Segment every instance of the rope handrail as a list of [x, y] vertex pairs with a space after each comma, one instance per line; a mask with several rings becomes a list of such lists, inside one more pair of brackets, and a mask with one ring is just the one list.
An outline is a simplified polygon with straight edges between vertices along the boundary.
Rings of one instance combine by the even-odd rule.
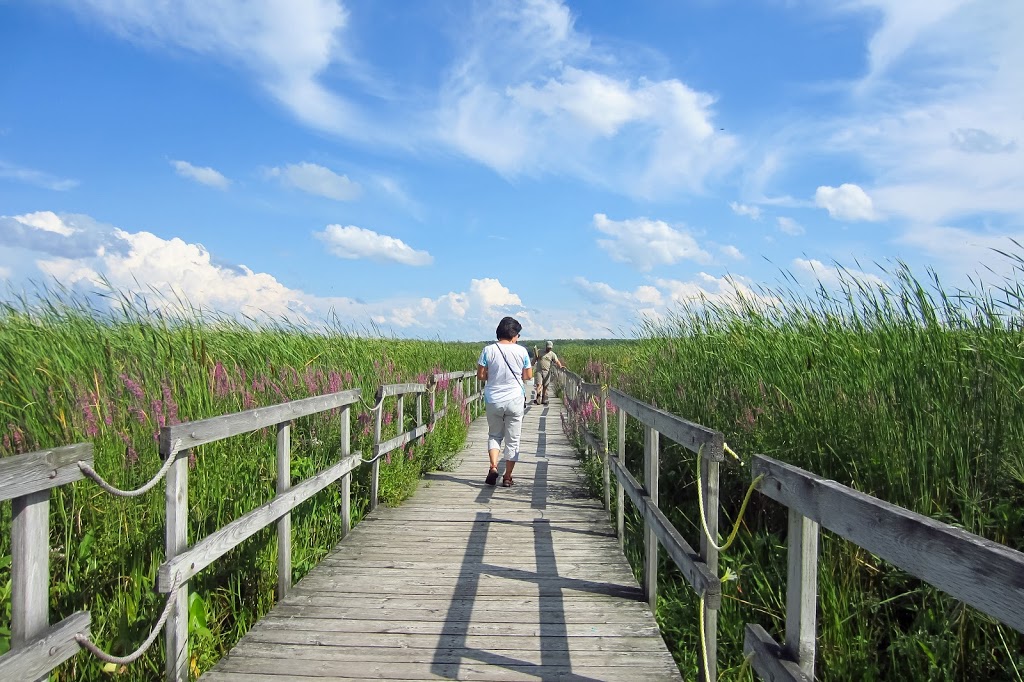
[[140, 496], [150, 490], [164, 477], [175, 460], [175, 457], [167, 457], [164, 463], [158, 472], [145, 485], [133, 490], [125, 490], [118, 488], [107, 481], [87, 463], [80, 461], [78, 465], [83, 474], [95, 482], [105, 491], [115, 496], [128, 498]]
[[156, 639], [167, 620], [174, 604], [175, 593], [180, 584], [179, 580], [175, 580], [174, 588], [170, 591], [164, 608], [159, 618], [146, 639], [135, 651], [126, 656], [114, 656], [102, 650], [87, 636], [80, 633], [75, 635], [74, 639], [81, 647], [87, 650], [103, 662], [116, 665], [127, 665], [135, 662], [146, 652]]

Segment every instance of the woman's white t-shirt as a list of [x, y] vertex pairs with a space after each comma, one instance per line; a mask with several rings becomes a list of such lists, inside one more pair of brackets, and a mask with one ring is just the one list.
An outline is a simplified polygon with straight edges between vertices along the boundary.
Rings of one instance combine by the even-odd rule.
[[484, 347], [477, 364], [488, 368], [488, 377], [484, 391], [485, 402], [492, 404], [499, 404], [513, 400], [523, 400], [525, 393], [522, 371], [530, 366], [529, 353], [526, 348], [518, 344], [501, 344], [495, 343]]

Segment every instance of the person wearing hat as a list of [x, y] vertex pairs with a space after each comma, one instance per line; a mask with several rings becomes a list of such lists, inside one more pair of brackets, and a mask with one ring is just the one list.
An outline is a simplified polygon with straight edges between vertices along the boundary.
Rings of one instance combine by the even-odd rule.
[[549, 340], [545, 345], [545, 352], [537, 359], [537, 364], [539, 380], [539, 385], [534, 402], [539, 405], [540, 404], [547, 405], [549, 402], [548, 393], [551, 382], [552, 376], [551, 368], [553, 364], [560, 369], [565, 369], [565, 365], [558, 357], [553, 348], [553, 342]]

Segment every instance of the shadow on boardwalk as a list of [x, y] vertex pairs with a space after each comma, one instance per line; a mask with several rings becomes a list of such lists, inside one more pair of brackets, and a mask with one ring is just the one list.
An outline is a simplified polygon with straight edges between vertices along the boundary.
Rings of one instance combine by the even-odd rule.
[[558, 403], [527, 411], [522, 448], [523, 459], [515, 469], [516, 485], [511, 488], [484, 486], [486, 470], [486, 420], [474, 421], [457, 470], [428, 475], [413, 498], [398, 508], [379, 509], [368, 517], [263, 620], [203, 679], [215, 681], [399, 679], [548, 680], [679, 680], [679, 673], [612, 533], [601, 505], [587, 496], [577, 469], [577, 460], [560, 427]]

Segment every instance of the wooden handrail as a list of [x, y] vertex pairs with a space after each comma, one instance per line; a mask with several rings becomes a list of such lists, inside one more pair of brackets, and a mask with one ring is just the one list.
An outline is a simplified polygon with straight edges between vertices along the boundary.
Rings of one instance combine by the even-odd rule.
[[75, 634], [89, 635], [89, 613], [80, 612], [51, 627], [49, 623], [49, 516], [50, 489], [85, 478], [79, 463], [93, 465], [93, 447], [90, 442], [7, 457], [0, 459], [0, 501], [12, 500], [12, 562], [11, 569], [12, 591], [11, 650], [0, 658], [0, 679], [47, 679], [49, 671], [78, 652], [80, 647], [74, 639]]
[[[158, 590], [170, 593], [176, 605], [165, 625], [167, 659], [166, 679], [176, 682], [187, 681], [188, 645], [187, 595], [189, 579], [258, 531], [276, 522], [278, 533], [278, 597], [283, 598], [291, 587], [291, 511], [333, 482], [340, 480], [342, 496], [342, 536], [351, 530], [351, 474], [364, 461], [359, 453], [351, 453], [351, 408], [362, 399], [361, 388], [161, 428], [160, 456], [175, 458], [167, 477], [165, 559], [159, 570]], [[272, 500], [234, 520], [189, 547], [187, 543], [187, 455], [188, 449], [271, 426], [277, 426], [277, 469], [279, 477], [276, 496]], [[376, 393], [373, 457], [370, 461], [371, 471], [370, 510], [378, 505], [380, 457], [426, 434], [432, 425], [446, 414], [448, 392], [444, 392], [445, 408], [430, 410], [429, 423], [423, 423], [422, 399], [440, 380], [457, 381], [473, 380], [475, 393], [463, 392], [463, 402], [471, 405], [480, 395], [475, 371], [442, 373], [432, 376], [430, 385], [415, 383], [382, 385]], [[284, 480], [290, 471], [290, 423], [294, 419], [324, 412], [340, 408], [341, 461], [294, 486]], [[399, 435], [384, 442], [381, 437], [385, 398], [396, 398], [396, 412]], [[406, 395], [416, 396], [416, 427], [402, 432], [405, 424], [404, 400]]]

